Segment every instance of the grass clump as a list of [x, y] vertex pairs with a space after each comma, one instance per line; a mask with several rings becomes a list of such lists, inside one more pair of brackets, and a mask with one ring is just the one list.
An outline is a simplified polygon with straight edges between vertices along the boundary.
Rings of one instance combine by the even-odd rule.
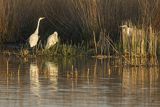
[[43, 54], [45, 56], [53, 57], [56, 56], [68, 57], [75, 56], [80, 56], [89, 54], [89, 51], [84, 46], [80, 45], [76, 46], [78, 45], [64, 44], [57, 43], [57, 44], [53, 46], [49, 49], [47, 50], [42, 50], [44, 51]]

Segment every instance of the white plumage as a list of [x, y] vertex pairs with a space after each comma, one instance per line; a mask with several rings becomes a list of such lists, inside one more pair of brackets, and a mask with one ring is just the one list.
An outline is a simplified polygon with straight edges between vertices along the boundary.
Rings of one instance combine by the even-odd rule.
[[128, 35], [126, 36], [131, 36], [133, 32], [133, 28], [128, 27], [127, 25], [120, 26], [122, 27], [122, 33]]
[[58, 34], [59, 33], [55, 32], [49, 36], [47, 40], [47, 42], [45, 48], [46, 49], [48, 49], [54, 45], [58, 42]]
[[39, 37], [38, 32], [39, 34], [39, 25], [41, 20], [45, 18], [44, 17], [40, 17], [38, 21], [37, 27], [35, 31], [29, 38], [29, 43], [31, 48], [37, 45], [37, 44]]
[[29, 37], [29, 41], [30, 47], [32, 47], [36, 46], [39, 38], [39, 36], [35, 34], [33, 34]]

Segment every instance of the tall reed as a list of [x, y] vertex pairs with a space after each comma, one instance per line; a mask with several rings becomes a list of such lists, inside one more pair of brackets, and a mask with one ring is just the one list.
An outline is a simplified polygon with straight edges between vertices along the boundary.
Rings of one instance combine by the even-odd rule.
[[[96, 36], [96, 38], [99, 38], [99, 34], [104, 30], [109, 33], [116, 41], [118, 37], [119, 36], [114, 36], [118, 34], [119, 30], [118, 26], [121, 24], [122, 20], [130, 19], [134, 20], [134, 23], [139, 17], [138, 4], [139, 3], [134, 0], [118, 0], [120, 1], [114, 0], [86, 0], [66, 0], [60, 1], [54, 0], [53, 2], [49, 2], [49, 0], [45, 0], [43, 4], [46, 5], [44, 11], [46, 15], [55, 28], [63, 32], [64, 38], [65, 40], [66, 38], [64, 37], [70, 38], [66, 40], [71, 40], [75, 41], [80, 40], [80, 41], [84, 40], [93, 45], [93, 31], [95, 32]], [[128, 3], [130, 4], [128, 6], [127, 2]]]
[[1, 9], [0, 10], [0, 31], [1, 33], [0, 38], [0, 42], [14, 42], [22, 40], [24, 41], [30, 33], [34, 31], [36, 26], [37, 21], [37, 17], [39, 17], [42, 12], [40, 13], [41, 10], [39, 10], [40, 8], [40, 3], [37, 4], [36, 0], [26, 0], [28, 1], [20, 0], [13, 0], [15, 1], [9, 0], [0, 0]]

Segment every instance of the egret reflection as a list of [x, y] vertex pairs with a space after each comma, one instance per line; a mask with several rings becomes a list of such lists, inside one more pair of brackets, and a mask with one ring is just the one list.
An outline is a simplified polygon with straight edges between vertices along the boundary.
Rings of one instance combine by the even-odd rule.
[[53, 87], [56, 91], [57, 88], [57, 84], [58, 74], [58, 64], [57, 66], [54, 62], [50, 62], [49, 61], [45, 62], [45, 69], [44, 67], [46, 77], [48, 78], [53, 85]]
[[39, 72], [38, 65], [34, 63], [31, 63], [30, 66], [30, 80], [31, 88], [30, 88], [32, 93], [35, 94], [35, 95], [40, 97], [39, 93], [40, 89], [39, 75]]

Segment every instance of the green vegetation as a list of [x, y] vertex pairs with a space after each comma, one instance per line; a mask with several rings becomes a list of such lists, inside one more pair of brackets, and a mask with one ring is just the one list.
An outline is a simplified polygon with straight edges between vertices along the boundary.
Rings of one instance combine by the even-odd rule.
[[22, 46], [19, 50], [15, 51], [6, 50], [2, 53], [7, 54], [9, 53], [9, 55], [15, 54], [16, 55], [24, 58], [29, 57], [34, 57], [39, 56], [50, 57], [48, 58], [53, 57], [73, 57], [73, 56], [75, 57], [80, 56], [93, 55], [94, 51], [95, 50], [92, 50], [82, 44], [76, 45], [69, 44], [65, 43], [67, 44], [63, 44], [59, 42], [55, 44], [55, 45], [48, 49], [43, 48], [42, 44], [38, 44], [37, 46], [32, 49], [30, 48], [26, 45]]
[[76, 46], [78, 45], [64, 44], [59, 44], [59, 43], [55, 45], [54, 46], [47, 50], [43, 50], [43, 55], [51, 57], [54, 56], [62, 56], [66, 57], [75, 56], [81, 56], [89, 54], [89, 49], [85, 48], [84, 46], [80, 45]]

